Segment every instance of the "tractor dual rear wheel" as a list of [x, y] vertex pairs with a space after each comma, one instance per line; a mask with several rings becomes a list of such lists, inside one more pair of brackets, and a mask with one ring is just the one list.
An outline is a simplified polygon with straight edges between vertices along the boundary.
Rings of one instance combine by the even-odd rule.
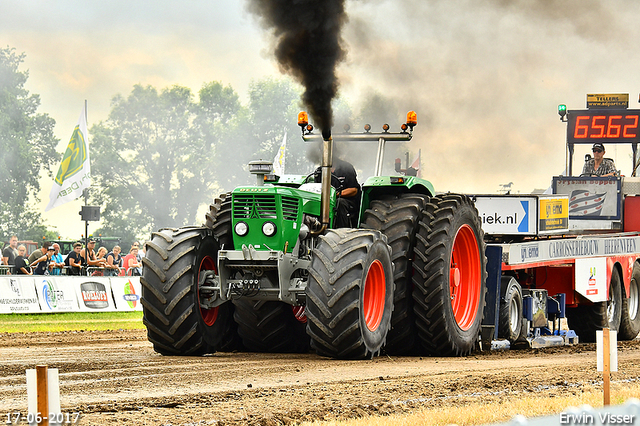
[[311, 346], [320, 355], [344, 359], [362, 359], [371, 358], [379, 353], [385, 342], [390, 325], [393, 308], [393, 265], [391, 259], [391, 248], [387, 245], [385, 236], [378, 231], [358, 229], [338, 229], [327, 231], [326, 235], [320, 237], [317, 246], [313, 249], [306, 295], [307, 332], [311, 339]]
[[468, 196], [454, 194], [446, 194], [430, 198], [420, 223], [414, 255], [413, 297], [418, 333], [422, 345], [429, 354], [439, 356], [460, 356], [469, 354], [474, 348], [479, 338], [486, 293], [486, 263], [485, 246], [478, 212]]
[[362, 227], [379, 230], [387, 236], [388, 243], [392, 250], [391, 256], [394, 267], [394, 309], [391, 321], [391, 326], [384, 349], [386, 353], [393, 355], [406, 355], [414, 352], [418, 343], [413, 310], [412, 285], [411, 281], [413, 273], [413, 251], [416, 241], [417, 227], [428, 198], [425, 194], [409, 194], [388, 195], [380, 199], [372, 201], [368, 209], [364, 212]]

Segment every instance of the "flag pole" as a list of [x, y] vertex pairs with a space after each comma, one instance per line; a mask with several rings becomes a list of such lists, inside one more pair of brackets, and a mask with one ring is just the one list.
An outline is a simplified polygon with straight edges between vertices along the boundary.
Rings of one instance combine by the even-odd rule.
[[[88, 217], [85, 217], [85, 257], [88, 268], [88, 256], [89, 258], [88, 249]], [[84, 200], [84, 205], [88, 207], [88, 187], [83, 190]], [[85, 123], [88, 123], [88, 118], [87, 104], [87, 100], [85, 99], [84, 109], [85, 115]], [[88, 134], [84, 136], [88, 139]]]

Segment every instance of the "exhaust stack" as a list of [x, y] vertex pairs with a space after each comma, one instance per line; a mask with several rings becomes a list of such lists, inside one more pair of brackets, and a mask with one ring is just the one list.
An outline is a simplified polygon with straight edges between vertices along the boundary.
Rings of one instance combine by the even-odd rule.
[[327, 135], [323, 132], [323, 151], [321, 170], [322, 174], [321, 199], [321, 218], [322, 228], [320, 232], [322, 232], [330, 225], [330, 208], [331, 186], [332, 157], [333, 145], [333, 139], [330, 133]]

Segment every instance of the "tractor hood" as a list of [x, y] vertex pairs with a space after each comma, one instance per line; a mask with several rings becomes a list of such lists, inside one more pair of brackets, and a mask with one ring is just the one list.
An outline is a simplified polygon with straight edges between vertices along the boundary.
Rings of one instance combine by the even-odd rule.
[[[267, 185], [238, 187], [232, 193], [232, 232], [235, 250], [241, 250], [243, 245], [252, 245], [257, 250], [277, 250], [291, 253], [297, 242], [303, 222], [304, 215], [320, 217], [320, 193], [315, 192], [315, 184], [306, 184], [298, 188]], [[335, 192], [332, 191], [331, 202], [332, 212], [335, 205]]]

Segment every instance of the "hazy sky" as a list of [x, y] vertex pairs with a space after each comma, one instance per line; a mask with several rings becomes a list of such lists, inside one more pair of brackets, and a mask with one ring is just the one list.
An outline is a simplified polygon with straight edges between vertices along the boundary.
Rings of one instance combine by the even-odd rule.
[[[513, 182], [514, 191], [526, 192], [549, 185], [551, 177], [565, 168], [565, 125], [558, 120], [557, 105], [565, 102], [569, 109], [584, 109], [587, 93], [630, 93], [630, 108], [636, 108], [640, 86], [640, 58], [636, 45], [640, 39], [640, 2], [581, 0], [447, 0], [346, 0], [350, 20], [343, 32], [349, 55], [338, 71], [342, 96], [357, 107], [361, 99], [375, 91], [388, 98], [400, 115], [388, 118], [394, 129], [403, 119], [404, 111], [417, 110], [419, 123], [410, 150], [422, 149], [423, 176], [432, 181], [438, 191], [495, 193], [503, 183]], [[68, 141], [85, 99], [89, 105], [89, 125], [107, 118], [112, 96], [119, 93], [127, 96], [134, 84], [152, 85], [160, 89], [178, 83], [197, 92], [204, 82], [217, 81], [231, 85], [245, 100], [250, 81], [280, 75], [269, 50], [270, 42], [254, 17], [246, 13], [244, 0], [190, 1], [46, 1], [0, 0], [0, 45], [13, 47], [27, 55], [23, 67], [31, 73], [26, 88], [42, 97], [39, 112], [49, 113], [56, 121], [56, 134], [61, 140], [60, 153]], [[84, 233], [77, 201], [51, 211], [47, 221], [68, 237]], [[630, 174], [630, 148], [610, 146], [607, 151], [624, 173]], [[574, 171], [579, 168], [586, 149], [576, 153]], [[51, 183], [43, 183], [43, 211]]]

